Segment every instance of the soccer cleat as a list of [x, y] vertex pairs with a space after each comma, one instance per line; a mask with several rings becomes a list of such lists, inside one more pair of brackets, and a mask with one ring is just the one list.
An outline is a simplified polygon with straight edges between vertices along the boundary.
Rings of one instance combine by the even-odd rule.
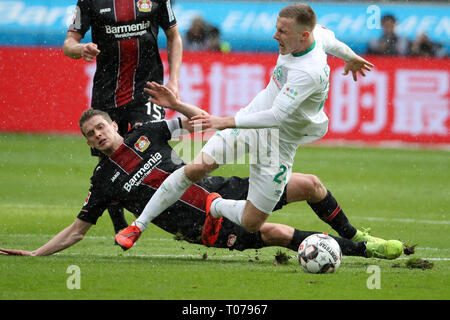
[[217, 198], [221, 198], [220, 194], [216, 193], [210, 193], [206, 199], [206, 207], [205, 211], [206, 215], [204, 226], [202, 232], [202, 242], [207, 246], [213, 246], [216, 241], [218, 237], [221, 226], [222, 225], [223, 217], [216, 218], [211, 214], [210, 210], [212, 202]]
[[115, 239], [116, 242], [124, 251], [130, 249], [139, 238], [141, 234], [141, 230], [137, 226], [131, 225], [116, 234]]
[[383, 243], [385, 240], [381, 238], [373, 237], [375, 236], [370, 235], [370, 228], [362, 228], [362, 231], [358, 230], [354, 237], [351, 240], [354, 242], [361, 242], [365, 241], [368, 242]]
[[388, 259], [390, 260], [398, 258], [402, 254], [403, 250], [403, 243], [397, 240], [384, 240], [381, 242], [366, 242], [366, 257], [371, 258]]

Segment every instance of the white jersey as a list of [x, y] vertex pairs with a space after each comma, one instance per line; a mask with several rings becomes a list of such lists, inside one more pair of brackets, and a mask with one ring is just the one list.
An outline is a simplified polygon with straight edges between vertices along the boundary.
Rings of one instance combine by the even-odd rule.
[[329, 121], [323, 107], [328, 94], [330, 69], [327, 63], [327, 52], [334, 53], [341, 57], [350, 58], [353, 52], [344, 50], [340, 42], [335, 39], [332, 31], [317, 25], [313, 31], [314, 42], [310, 48], [298, 54], [279, 55], [272, 77], [267, 87], [254, 98], [249, 105], [239, 111], [236, 115], [236, 123], [238, 127], [240, 118], [262, 111], [271, 109], [278, 123], [280, 144], [280, 156], [286, 161], [292, 163], [297, 149], [299, 145], [319, 139], [327, 133]]

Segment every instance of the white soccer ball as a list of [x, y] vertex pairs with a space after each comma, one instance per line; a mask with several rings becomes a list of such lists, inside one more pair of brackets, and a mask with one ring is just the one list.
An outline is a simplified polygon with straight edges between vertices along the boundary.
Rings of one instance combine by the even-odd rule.
[[298, 256], [299, 262], [303, 269], [305, 271], [309, 273], [333, 273], [339, 268], [342, 257], [342, 251], [337, 241], [327, 234], [325, 232], [320, 234], [314, 234], [306, 238], [300, 245], [298, 249]]

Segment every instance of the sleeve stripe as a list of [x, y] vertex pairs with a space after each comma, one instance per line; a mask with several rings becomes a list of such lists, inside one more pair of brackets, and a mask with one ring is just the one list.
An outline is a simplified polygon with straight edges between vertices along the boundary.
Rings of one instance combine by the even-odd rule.
[[166, 2], [167, 9], [169, 16], [169, 22], [171, 22], [175, 20], [175, 17], [171, 6], [171, 2], [172, 1], [168, 0]]

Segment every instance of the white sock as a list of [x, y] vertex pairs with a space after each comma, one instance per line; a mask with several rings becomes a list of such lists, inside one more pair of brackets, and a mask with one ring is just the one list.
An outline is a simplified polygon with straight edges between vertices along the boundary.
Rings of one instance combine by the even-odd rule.
[[185, 174], [184, 167], [178, 169], [166, 178], [147, 204], [139, 217], [135, 221], [134, 225], [138, 226], [142, 232], [146, 229], [149, 223], [163, 211], [173, 204], [180, 198], [193, 182], [190, 181]]
[[212, 202], [211, 207], [211, 211], [210, 211], [213, 216], [217, 218], [221, 216], [226, 218], [235, 223], [242, 226], [242, 218], [246, 203], [246, 200], [234, 200], [218, 198]]

